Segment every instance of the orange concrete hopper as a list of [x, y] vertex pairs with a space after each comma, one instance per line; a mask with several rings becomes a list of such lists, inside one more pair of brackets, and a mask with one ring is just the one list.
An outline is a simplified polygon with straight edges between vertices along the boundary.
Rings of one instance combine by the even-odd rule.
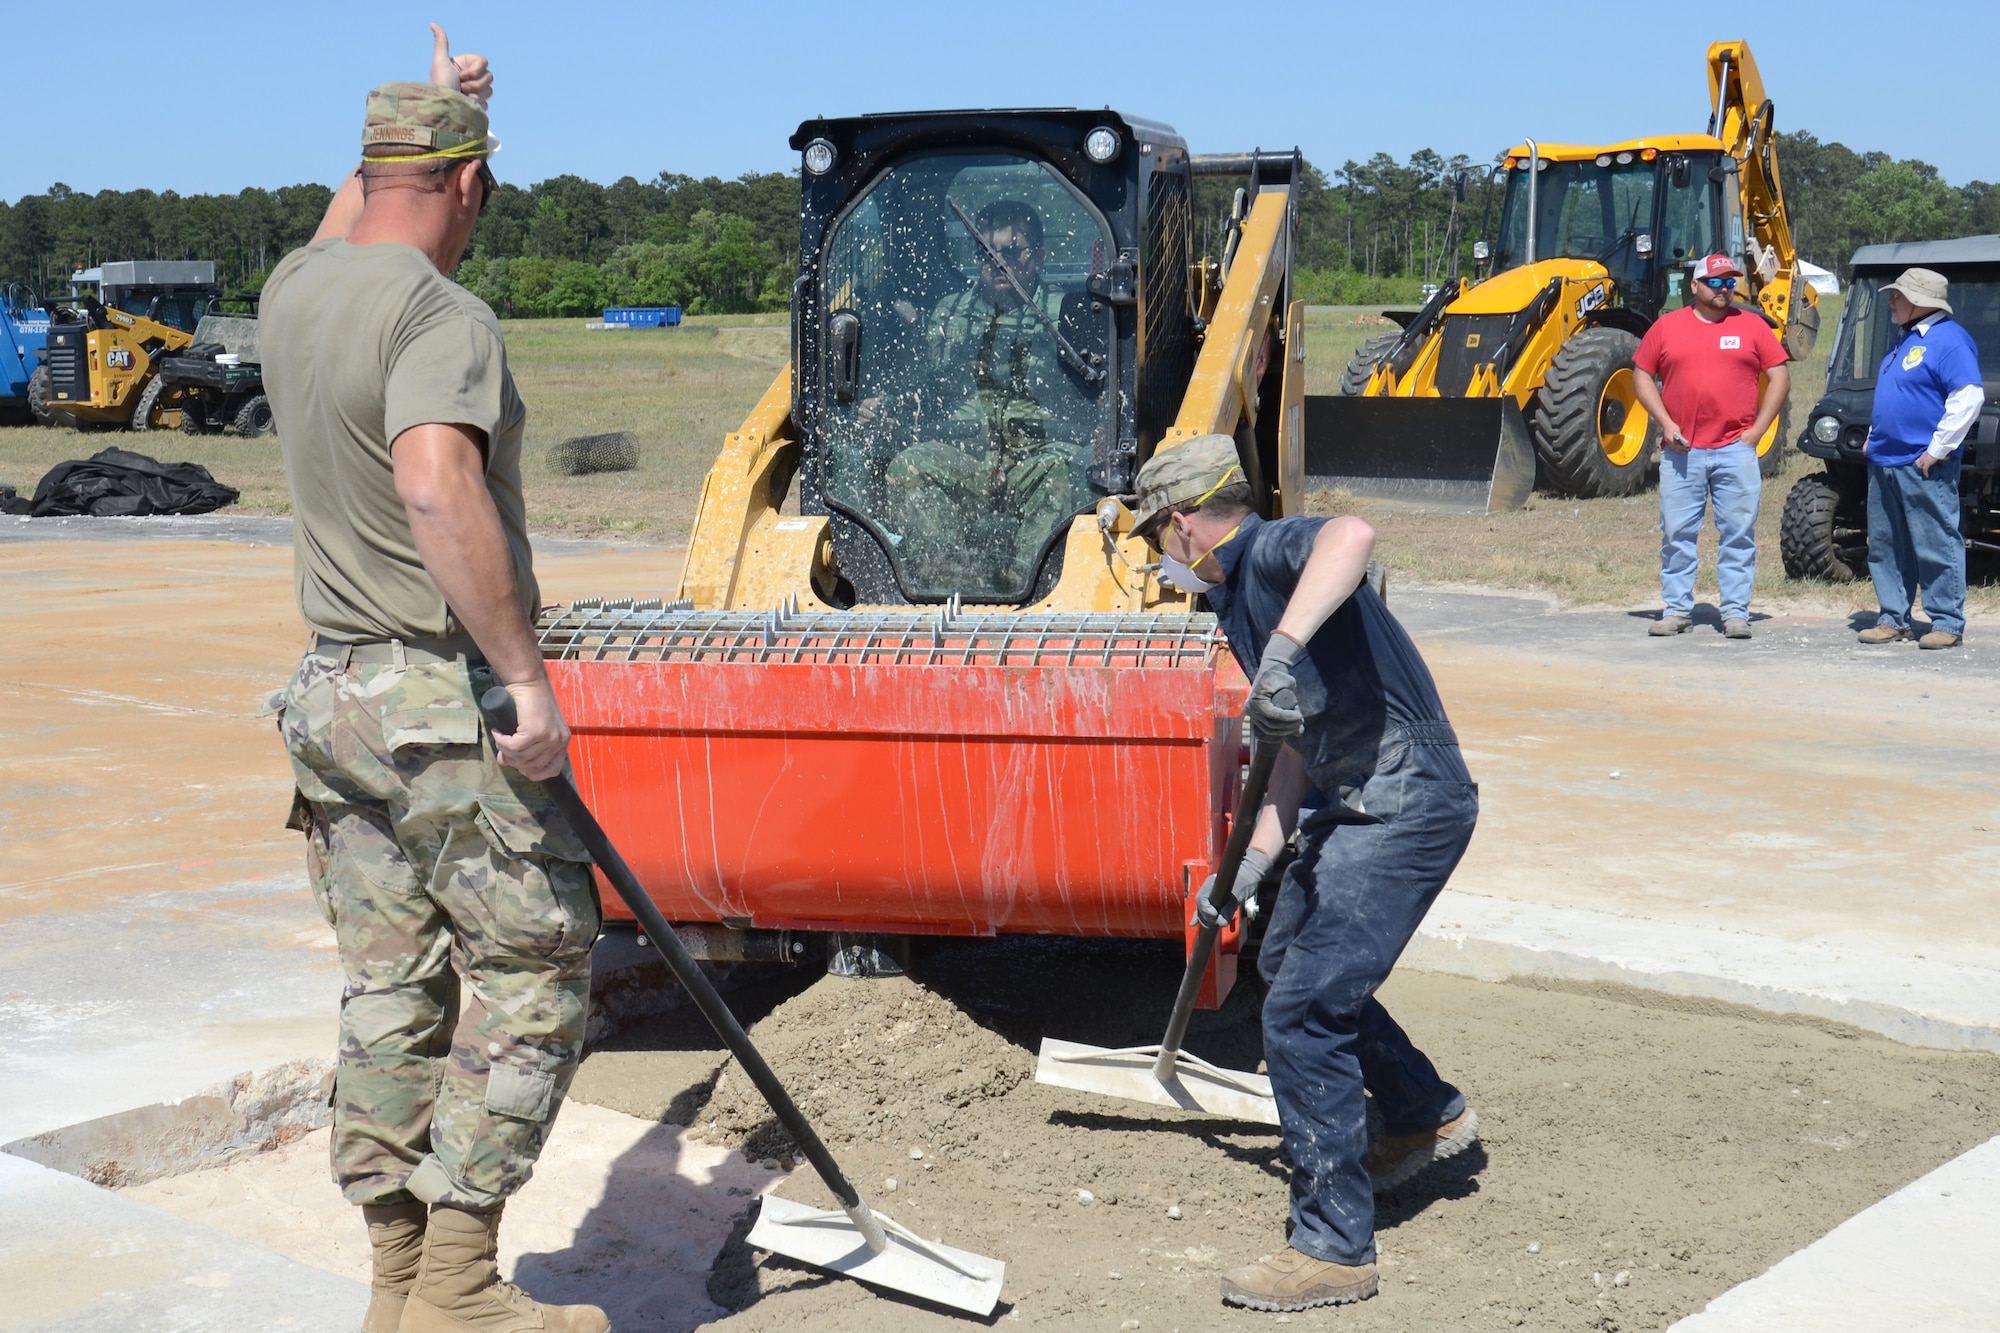
[[[1242, 765], [1237, 719], [1247, 687], [1208, 615], [961, 613], [955, 607], [798, 614], [643, 609], [589, 603], [544, 617], [540, 631], [553, 682], [576, 735], [573, 756], [580, 789], [668, 919], [737, 929], [977, 936], [1005, 933], [1189, 939], [1187, 896], [1202, 883], [1225, 841]], [[1224, 939], [1203, 998], [1216, 1005], [1234, 980], [1235, 936]]]

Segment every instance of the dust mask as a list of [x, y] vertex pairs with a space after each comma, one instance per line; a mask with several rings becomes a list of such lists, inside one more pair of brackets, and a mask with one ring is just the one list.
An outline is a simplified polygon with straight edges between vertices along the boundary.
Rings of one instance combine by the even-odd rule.
[[1180, 590], [1192, 595], [1204, 595], [1220, 585], [1200, 578], [1193, 570], [1170, 555], [1162, 552], [1159, 561], [1159, 568], [1162, 578]]
[[1162, 577], [1181, 591], [1194, 595], [1204, 595], [1222, 584], [1202, 579], [1191, 566], [1200, 564], [1217, 549], [1231, 541], [1241, 529], [1241, 523], [1220, 540], [1203, 552], [1190, 564], [1184, 564], [1175, 558], [1162, 547], [1159, 564]]

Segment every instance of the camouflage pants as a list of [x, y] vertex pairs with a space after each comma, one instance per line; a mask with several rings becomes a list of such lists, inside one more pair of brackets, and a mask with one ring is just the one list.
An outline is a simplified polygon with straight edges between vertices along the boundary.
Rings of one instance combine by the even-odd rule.
[[331, 1153], [334, 1179], [352, 1203], [441, 1202], [494, 1206], [526, 1183], [573, 1073], [587, 1021], [590, 955], [601, 917], [585, 850], [536, 785], [497, 764], [478, 715], [464, 663], [346, 666], [327, 656], [307, 655], [282, 700], [281, 731], [299, 785], [292, 823], [307, 834], [308, 868], [318, 906], [335, 931], [344, 972]]
[[906, 449], [889, 464], [886, 474], [895, 517], [906, 540], [903, 562], [1001, 587], [1028, 577], [1044, 542], [1072, 511], [1071, 478], [1064, 448], [1052, 445], [1016, 456], [1001, 471], [992, 463], [944, 443], [921, 442]]

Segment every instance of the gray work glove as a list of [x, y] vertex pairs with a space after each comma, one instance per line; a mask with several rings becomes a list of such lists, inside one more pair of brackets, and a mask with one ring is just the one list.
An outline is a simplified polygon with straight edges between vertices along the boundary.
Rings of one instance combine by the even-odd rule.
[[1289, 637], [1274, 632], [1265, 649], [1245, 707], [1245, 719], [1255, 741], [1259, 743], [1278, 743], [1300, 734], [1303, 729], [1303, 716], [1298, 703], [1293, 666], [1305, 652], [1305, 647]]
[[1212, 873], [1204, 882], [1196, 897], [1196, 919], [1204, 927], [1225, 924], [1234, 918], [1237, 904], [1254, 903], [1255, 893], [1272, 866], [1273, 858], [1254, 848], [1246, 850], [1235, 880], [1231, 899], [1224, 904], [1224, 911], [1217, 912], [1210, 900], [1216, 878]]

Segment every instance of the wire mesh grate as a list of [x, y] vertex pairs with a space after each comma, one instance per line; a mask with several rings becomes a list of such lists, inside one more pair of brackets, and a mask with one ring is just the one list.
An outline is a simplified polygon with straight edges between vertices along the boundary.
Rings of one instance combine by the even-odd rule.
[[536, 626], [544, 659], [558, 661], [691, 662], [981, 666], [1191, 667], [1211, 665], [1222, 641], [1214, 615], [1181, 613], [966, 613], [955, 603], [932, 610], [801, 612], [794, 602], [767, 612], [695, 611], [685, 603], [624, 599], [587, 599], [545, 611]]

